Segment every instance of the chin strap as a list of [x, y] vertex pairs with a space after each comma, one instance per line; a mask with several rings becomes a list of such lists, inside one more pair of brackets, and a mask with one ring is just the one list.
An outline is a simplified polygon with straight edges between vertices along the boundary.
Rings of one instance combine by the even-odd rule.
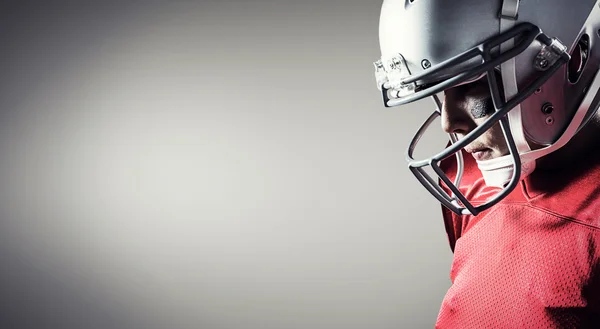
[[[512, 155], [509, 155], [485, 161], [476, 161], [479, 169], [481, 172], [487, 186], [504, 188], [512, 178], [514, 170]], [[526, 164], [524, 163], [521, 164], [522, 169], [521, 178], [524, 178], [532, 172], [535, 167], [535, 162], [534, 160]]]
[[[487, 185], [489, 186], [502, 187], [509, 182], [512, 177], [514, 171], [512, 159], [513, 155], [507, 155], [502, 157], [485, 161], [477, 161], [480, 170]], [[508, 112], [508, 119], [512, 135], [518, 150], [520, 154], [531, 151], [524, 134], [521, 115], [521, 107], [519, 103], [512, 110]], [[504, 89], [505, 101], [507, 101], [518, 93], [515, 59], [514, 57], [500, 65], [501, 69], [502, 81]], [[514, 27], [518, 14], [519, 0], [504, 0], [503, 3], [500, 16], [500, 33]], [[521, 160], [521, 165], [522, 169], [520, 178], [523, 179], [535, 169], [535, 160], [525, 161]], [[511, 39], [500, 45], [501, 52], [513, 46], [515, 40]]]

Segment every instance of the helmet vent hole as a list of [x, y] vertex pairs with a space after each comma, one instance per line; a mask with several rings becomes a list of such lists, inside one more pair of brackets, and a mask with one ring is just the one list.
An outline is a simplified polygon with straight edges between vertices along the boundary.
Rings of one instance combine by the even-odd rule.
[[587, 62], [589, 55], [589, 37], [587, 34], [583, 34], [574, 48], [571, 53], [571, 58], [568, 64], [567, 69], [567, 73], [568, 79], [571, 84], [576, 84], [579, 80]]
[[548, 103], [543, 104], [542, 108], [542, 112], [545, 114], [549, 115], [550, 114], [554, 111], [554, 107], [553, 107], [552, 103], [546, 102]]

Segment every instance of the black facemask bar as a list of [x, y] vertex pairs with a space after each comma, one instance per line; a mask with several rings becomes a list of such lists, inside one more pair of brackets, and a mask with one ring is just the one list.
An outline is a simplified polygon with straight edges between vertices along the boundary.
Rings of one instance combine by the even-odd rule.
[[[561, 66], [569, 61], [570, 57], [565, 46], [558, 41], [543, 34], [539, 28], [529, 23], [522, 23], [505, 32], [492, 37], [481, 44], [441, 63], [417, 75], [404, 77], [400, 84], [410, 84], [422, 80], [432, 80], [432, 76], [445, 70], [462, 64], [480, 56], [481, 61], [480, 65], [458, 71], [455, 76], [431, 86], [402, 97], [390, 99], [388, 93], [390, 89], [385, 88], [385, 82], [381, 87], [385, 107], [398, 106], [431, 96], [435, 100], [437, 109], [420, 128], [411, 142], [406, 155], [409, 168], [426, 189], [446, 207], [459, 215], [470, 214], [475, 215], [493, 206], [514, 190], [519, 181], [521, 170], [521, 162], [516, 144], [513, 138], [507, 116], [508, 112], [523, 101], [548, 80]], [[481, 75], [486, 74], [495, 111], [485, 122], [459, 140], [454, 134], [450, 134], [452, 145], [432, 157], [422, 160], [415, 160], [412, 155], [416, 145], [426, 130], [437, 117], [441, 115], [441, 103], [435, 94]], [[490, 128], [499, 121], [507, 143], [514, 167], [513, 176], [507, 185], [497, 194], [482, 205], [474, 206], [458, 189], [462, 176], [463, 159], [461, 150]], [[503, 102], [495, 77], [494, 69], [504, 62], [518, 55], [530, 46], [536, 39], [544, 46], [533, 64], [542, 74], [509, 100]], [[457, 157], [458, 166], [455, 180], [453, 183], [440, 167], [440, 162], [453, 155]], [[493, 57], [491, 51], [508, 40], [518, 38], [519, 42], [509, 49]], [[423, 169], [430, 165], [440, 180], [452, 191], [451, 196]]]

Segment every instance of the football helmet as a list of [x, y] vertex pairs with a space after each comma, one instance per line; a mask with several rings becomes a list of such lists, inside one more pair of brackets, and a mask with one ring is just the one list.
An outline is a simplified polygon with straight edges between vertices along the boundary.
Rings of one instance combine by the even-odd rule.
[[[502, 0], [384, 0], [381, 9], [379, 28], [381, 58], [374, 63], [377, 86], [381, 92], [385, 107], [394, 107], [430, 97], [434, 98], [435, 110], [418, 130], [408, 147], [406, 156], [409, 168], [421, 183], [445, 206], [457, 214], [475, 215], [493, 206], [509, 194], [521, 180], [534, 171], [536, 160], [562, 147], [588, 122], [598, 107], [600, 48], [600, 3], [593, 0], [556, 0], [536, 1]], [[457, 135], [450, 133], [448, 146], [440, 152], [424, 159], [415, 159], [413, 155], [419, 141], [432, 122], [441, 115], [442, 104], [437, 95], [447, 89], [479, 79], [487, 79], [495, 110], [486, 121], [459, 139]], [[486, 185], [498, 187], [498, 192], [484, 203], [474, 206], [458, 188], [464, 172], [462, 149], [498, 122], [501, 126], [509, 151], [508, 155], [485, 161], [476, 161]], [[458, 161], [456, 178], [452, 181], [440, 168], [440, 163], [453, 156]], [[433, 169], [434, 175], [427, 173], [428, 167]]]

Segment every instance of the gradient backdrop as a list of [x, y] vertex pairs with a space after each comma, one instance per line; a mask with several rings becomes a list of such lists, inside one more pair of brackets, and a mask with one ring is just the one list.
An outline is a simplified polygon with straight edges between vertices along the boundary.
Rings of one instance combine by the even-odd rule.
[[[379, 57], [378, 32], [380, 1], [337, 0], [137, 1], [3, 1], [0, 11], [0, 328], [105, 329], [117, 328], [164, 329], [361, 329], [432, 328], [448, 286], [451, 257], [438, 204], [407, 170], [403, 154], [411, 137], [433, 107], [430, 100], [401, 108], [385, 109], [375, 85], [372, 62]], [[440, 131], [425, 145], [426, 154], [446, 144]]]

